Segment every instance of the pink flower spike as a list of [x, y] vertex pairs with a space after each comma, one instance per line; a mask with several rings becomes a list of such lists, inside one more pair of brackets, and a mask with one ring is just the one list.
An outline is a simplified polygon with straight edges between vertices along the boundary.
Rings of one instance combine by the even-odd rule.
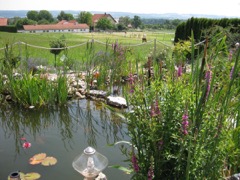
[[23, 148], [26, 149], [31, 147], [31, 143], [29, 142], [24, 142], [23, 144]]
[[22, 137], [21, 140], [26, 141], [26, 138], [24, 137]]
[[182, 76], [182, 66], [180, 65], [178, 66], [177, 75], [178, 77]]

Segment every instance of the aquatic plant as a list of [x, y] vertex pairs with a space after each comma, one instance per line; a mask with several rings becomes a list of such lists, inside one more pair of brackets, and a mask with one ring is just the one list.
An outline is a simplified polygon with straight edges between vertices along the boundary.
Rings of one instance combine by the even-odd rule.
[[[239, 169], [235, 166], [239, 161], [235, 158], [240, 156], [238, 149], [239, 147], [239, 139], [237, 135], [239, 128], [239, 59], [240, 50], [233, 54], [234, 64], [233, 68], [225, 51], [226, 45], [226, 39], [223, 33], [220, 40], [214, 41], [220, 37], [218, 33], [218, 37], [208, 38], [207, 36], [204, 46], [204, 52], [198, 56], [194, 55], [195, 50], [193, 36], [191, 44], [191, 63], [189, 67], [186, 61], [181, 61], [181, 65], [185, 68], [191, 68], [186, 71], [181, 72], [181, 76], [178, 75], [177, 70], [171, 67], [177, 66], [181, 60], [167, 59], [166, 67], [167, 71], [163, 71], [165, 79], [160, 79], [156, 77], [150, 79], [151, 83], [148, 83], [149, 79], [145, 78], [145, 85], [135, 83], [134, 93], [127, 95], [130, 111], [125, 114], [129, 132], [131, 146], [126, 146], [123, 152], [128, 158], [130, 164], [130, 168], [139, 169], [133, 173], [132, 179], [211, 179], [227, 178], [222, 170], [227, 170], [231, 174], [238, 173]], [[160, 113], [156, 113], [156, 105], [158, 108]], [[134, 153], [134, 162], [132, 159]]]

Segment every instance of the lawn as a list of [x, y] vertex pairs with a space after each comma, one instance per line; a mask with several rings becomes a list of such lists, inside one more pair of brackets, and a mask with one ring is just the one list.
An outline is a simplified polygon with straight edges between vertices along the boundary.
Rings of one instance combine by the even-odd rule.
[[[62, 51], [58, 57], [58, 61], [62, 56], [62, 55], [67, 53], [68, 57], [69, 58], [76, 63], [86, 59], [86, 47], [85, 43], [94, 40], [95, 52], [105, 51], [106, 47], [106, 43], [110, 45], [111, 44], [117, 42], [122, 46], [129, 46], [132, 50], [133, 55], [138, 58], [145, 59], [154, 49], [154, 40], [156, 40], [156, 45], [155, 47], [156, 51], [161, 50], [166, 47], [172, 46], [172, 40], [174, 37], [174, 33], [171, 31], [167, 32], [163, 31], [164, 32], [127, 32], [126, 34], [123, 32], [115, 32], [111, 33], [107, 32], [95, 33], [39, 33], [32, 34], [20, 33], [10, 33], [0, 32], [0, 58], [2, 59], [4, 56], [4, 52], [3, 48], [8, 44], [10, 45], [16, 43], [13, 47], [13, 52], [15, 56], [19, 56], [23, 59], [33, 59], [39, 63], [48, 64], [53, 65], [54, 61], [54, 55], [50, 53], [49, 49], [49, 42], [64, 37], [67, 45], [69, 47], [67, 52]], [[148, 43], [142, 44], [142, 39], [143, 34], [146, 34]], [[18, 42], [23, 42], [37, 47], [26, 46], [22, 44], [18, 44]]]

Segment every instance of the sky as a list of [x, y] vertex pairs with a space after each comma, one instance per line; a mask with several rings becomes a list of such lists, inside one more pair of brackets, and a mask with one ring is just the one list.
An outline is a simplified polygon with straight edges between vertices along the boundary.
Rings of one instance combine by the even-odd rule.
[[94, 11], [111, 12], [121, 12], [144, 13], [155, 13], [160, 14], [167, 13], [190, 14], [199, 14], [216, 15], [231, 16], [240, 17], [240, 0], [0, 0], [0, 10], [64, 10]]

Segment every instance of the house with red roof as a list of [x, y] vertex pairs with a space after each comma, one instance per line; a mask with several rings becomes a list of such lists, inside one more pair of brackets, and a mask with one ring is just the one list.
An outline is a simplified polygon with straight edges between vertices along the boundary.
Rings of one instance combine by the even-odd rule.
[[24, 31], [24, 32], [35, 33], [39, 33], [56, 32], [78, 32], [85, 33], [89, 32], [89, 26], [86, 24], [78, 24], [77, 21], [67, 22], [69, 21], [62, 20], [56, 24], [38, 25], [23, 25]]
[[8, 24], [8, 19], [6, 18], [0, 18], [0, 26], [7, 26]]
[[112, 21], [112, 24], [117, 24], [117, 21], [109, 14], [106, 13], [102, 14], [94, 14], [92, 18], [93, 29], [94, 28], [95, 30], [95, 26], [96, 26], [98, 21], [102, 18], [106, 18], [110, 20], [111, 23]]

